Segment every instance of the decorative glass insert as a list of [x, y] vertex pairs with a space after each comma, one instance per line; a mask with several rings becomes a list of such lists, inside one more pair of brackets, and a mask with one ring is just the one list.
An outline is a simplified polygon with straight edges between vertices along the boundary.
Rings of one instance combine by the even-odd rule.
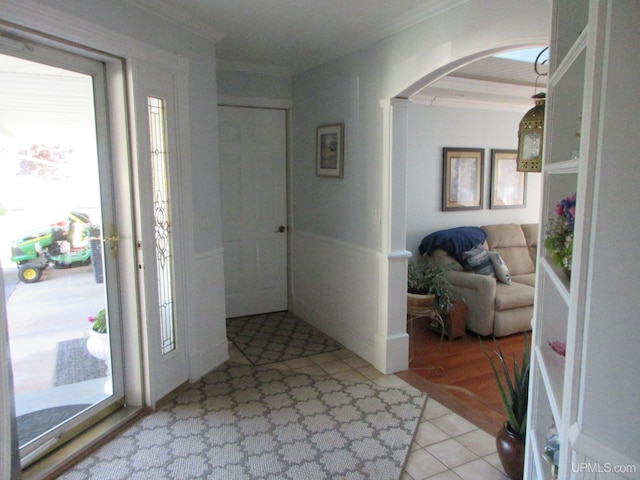
[[171, 234], [170, 199], [169, 195], [168, 162], [166, 127], [166, 103], [163, 99], [148, 97], [149, 122], [150, 126], [150, 155], [152, 167], [153, 200], [155, 227], [155, 244], [161, 336], [161, 347], [163, 356], [176, 349], [175, 328], [175, 320], [173, 311], [174, 299], [173, 276], [173, 264]]

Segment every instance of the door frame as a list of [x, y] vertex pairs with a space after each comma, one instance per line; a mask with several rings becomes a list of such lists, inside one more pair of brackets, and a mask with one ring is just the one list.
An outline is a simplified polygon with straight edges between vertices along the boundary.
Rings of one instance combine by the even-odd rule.
[[[136, 75], [131, 66], [136, 59], [177, 72], [180, 79], [175, 93], [177, 100], [184, 108], [188, 101], [188, 70], [180, 72], [183, 57], [173, 54], [31, 0], [3, 0], [3, 10], [0, 25], [4, 31], [17, 33], [20, 37], [103, 62], [106, 70], [107, 89], [109, 93], [109, 123], [113, 176], [119, 180], [113, 186], [115, 198], [126, 198], [133, 201], [132, 190], [137, 187], [134, 171], [137, 159], [136, 149], [132, 147], [136, 139], [134, 82]], [[124, 364], [125, 404], [134, 408], [149, 404], [149, 399], [145, 386], [149, 377], [149, 360], [143, 347], [141, 308], [139, 304], [140, 285], [137, 278], [136, 234], [134, 213], [128, 208], [129, 202], [116, 202], [115, 215], [119, 220], [118, 269], [121, 275], [120, 290], [123, 294], [121, 298], [122, 331]], [[185, 204], [190, 202], [185, 193], [190, 193], [190, 180], [188, 116], [182, 113], [179, 120], [178, 139], [185, 163], [182, 167], [184, 183], [181, 192], [174, 192], [174, 196], [182, 197]], [[0, 431], [10, 431], [12, 402], [0, 402]], [[193, 219], [184, 214], [181, 227], [185, 233], [184, 243], [190, 250], [183, 252], [183, 258], [188, 258], [192, 243]], [[1, 445], [0, 459], [14, 458], [10, 441]], [[0, 377], [0, 389], [10, 388], [11, 380], [4, 369]], [[6, 323], [6, 310], [3, 298], [0, 314], [2, 329]], [[0, 348], [4, 354], [9, 341], [0, 333]], [[188, 316], [181, 312], [176, 316], [186, 322]], [[4, 478], [12, 478], [9, 472], [0, 471]], [[2, 461], [2, 468], [9, 467], [12, 463]]]

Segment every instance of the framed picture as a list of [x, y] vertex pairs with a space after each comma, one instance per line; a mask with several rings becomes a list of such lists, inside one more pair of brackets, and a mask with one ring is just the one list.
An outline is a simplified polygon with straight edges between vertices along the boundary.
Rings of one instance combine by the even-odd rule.
[[491, 149], [491, 184], [490, 209], [523, 208], [526, 206], [526, 173], [517, 171], [517, 150], [507, 150]]
[[483, 194], [484, 150], [471, 148], [447, 148], [443, 149], [443, 176], [442, 199], [442, 211], [483, 209]]
[[337, 123], [335, 124], [318, 126], [316, 138], [316, 175], [323, 177], [331, 177], [342, 178], [344, 169], [344, 123]]

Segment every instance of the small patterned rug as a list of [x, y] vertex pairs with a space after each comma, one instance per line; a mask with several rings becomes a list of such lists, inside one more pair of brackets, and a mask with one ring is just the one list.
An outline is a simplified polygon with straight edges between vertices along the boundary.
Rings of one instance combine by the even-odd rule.
[[367, 383], [357, 383], [250, 365], [231, 365], [227, 363], [216, 369], [164, 407], [151, 414], [58, 478], [68, 480], [140, 480], [144, 479], [167, 480], [197, 479], [240, 480], [304, 479], [399, 480], [426, 401], [426, 396], [417, 390], [387, 388]]
[[66, 405], [53, 407], [29, 413], [22, 415], [17, 418], [17, 428], [19, 444], [21, 447], [47, 431], [66, 421], [80, 412], [90, 407], [90, 404], [79, 404], [77, 405]]
[[341, 345], [306, 322], [287, 312], [276, 312], [267, 314], [227, 319], [227, 336], [234, 344], [253, 365], [263, 365], [311, 355], [339, 350]]

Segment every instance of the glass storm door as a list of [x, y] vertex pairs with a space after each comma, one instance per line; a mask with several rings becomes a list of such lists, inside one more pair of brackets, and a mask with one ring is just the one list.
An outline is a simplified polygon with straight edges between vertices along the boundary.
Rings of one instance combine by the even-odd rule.
[[19, 40], [0, 37], [0, 228], [0, 256], [4, 281], [18, 443], [23, 467], [81, 431], [105, 413], [122, 405], [124, 397], [116, 264], [117, 248], [117, 223], [114, 215], [106, 111], [105, 68], [100, 62]]

